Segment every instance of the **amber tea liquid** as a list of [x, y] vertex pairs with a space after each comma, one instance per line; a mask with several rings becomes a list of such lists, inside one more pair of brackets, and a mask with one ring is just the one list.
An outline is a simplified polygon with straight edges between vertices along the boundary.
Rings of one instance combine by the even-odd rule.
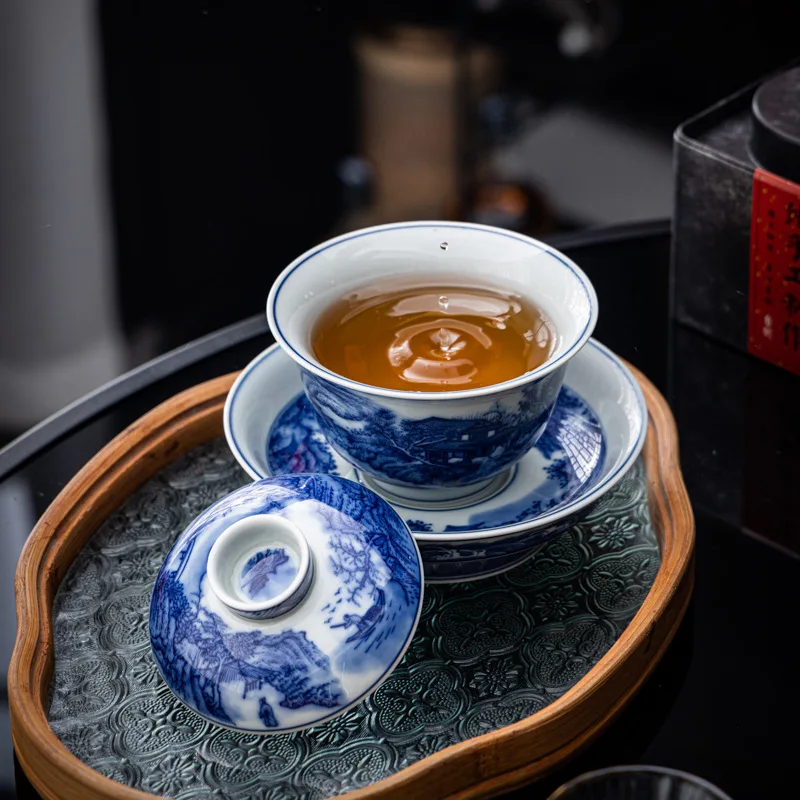
[[522, 297], [493, 288], [446, 285], [386, 287], [369, 286], [350, 292], [323, 312], [312, 332], [312, 347], [317, 358], [327, 368], [349, 379], [383, 388], [425, 392], [457, 391], [493, 385], [515, 378], [541, 365], [550, 356], [555, 338], [551, 323], [539, 309]]

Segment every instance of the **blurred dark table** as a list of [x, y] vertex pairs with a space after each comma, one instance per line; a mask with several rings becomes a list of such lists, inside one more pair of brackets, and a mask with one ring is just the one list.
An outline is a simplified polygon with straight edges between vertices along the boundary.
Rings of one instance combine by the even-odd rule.
[[[727, 348], [671, 321], [669, 313], [669, 223], [657, 222], [574, 234], [552, 241], [585, 269], [597, 289], [601, 312], [595, 336], [645, 372], [668, 397], [678, 422], [684, 474], [697, 517], [696, 582], [692, 604], [673, 644], [648, 683], [615, 723], [583, 754], [540, 783], [515, 793], [518, 797], [543, 798], [559, 783], [590, 768], [625, 763], [649, 763], [689, 770], [717, 784], [737, 800], [796, 796], [797, 767], [795, 722], [800, 718], [799, 673], [791, 645], [798, 629], [800, 572], [800, 421], [800, 379]], [[7, 665], [14, 639], [13, 572], [18, 554], [33, 524], [75, 472], [112, 437], [159, 402], [196, 383], [240, 368], [272, 341], [264, 319], [249, 319], [152, 361], [70, 407], [0, 452], [0, 518], [3, 534], [0, 618], [0, 660]], [[36, 796], [13, 759], [3, 679], [0, 749], [0, 796]]]

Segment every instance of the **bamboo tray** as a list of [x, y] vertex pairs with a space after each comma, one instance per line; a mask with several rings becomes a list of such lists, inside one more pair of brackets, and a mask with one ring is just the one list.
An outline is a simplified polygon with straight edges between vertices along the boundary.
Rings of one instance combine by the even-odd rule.
[[[137, 710], [147, 737], [164, 736], [153, 773], [145, 775], [135, 758], [119, 754], [127, 734], [122, 712], [137, 700], [121, 689], [120, 673], [128, 669], [147, 683], [148, 640], [130, 603], [111, 631], [103, 629], [94, 645], [90, 628], [64, 629], [70, 602], [81, 612], [82, 597], [74, 592], [98, 561], [114, 560], [118, 596], [132, 598], [130, 558], [116, 537], [125, 527], [125, 510], [137, 497], [140, 509], [153, 482], [181, 484], [181, 465], [189, 459], [201, 465], [192, 507], [158, 500], [138, 522], [130, 553], [150, 557], [154, 569], [182, 525], [214, 499], [203, 491], [223, 493], [246, 479], [231, 472], [232, 458], [221, 444], [208, 444], [222, 434], [222, 407], [235, 375], [222, 376], [175, 396], [134, 423], [93, 458], [62, 491], [34, 528], [21, 556], [16, 575], [18, 635], [9, 671], [9, 695], [13, 738], [19, 762], [36, 790], [45, 798], [129, 800], [157, 795], [283, 798], [345, 794], [353, 798], [473, 798], [494, 796], [534, 781], [566, 760], [599, 735], [635, 694], [663, 655], [685, 612], [693, 587], [694, 520], [679, 468], [676, 427], [666, 402], [648, 380], [634, 370], [649, 407], [649, 427], [642, 462], [628, 479], [629, 492], [638, 479], [645, 523], [619, 527], [614, 521], [613, 499], [549, 551], [505, 576], [455, 587], [430, 587], [416, 644], [398, 669], [399, 691], [421, 692], [418, 678], [445, 663], [454, 680], [438, 696], [464, 696], [462, 707], [437, 718], [432, 725], [408, 723], [402, 731], [370, 740], [364, 732], [388, 707], [379, 690], [335, 728], [263, 738], [225, 732], [180, 707], [168, 709], [171, 728], [147, 729], [147, 713]], [[529, 627], [515, 647], [528, 653], [561, 647], [570, 639], [586, 657], [586, 669], [571, 682], [542, 678], [535, 661], [521, 663], [502, 648], [444, 657], [424, 627], [442, 625], [443, 610], [491, 594], [519, 599], [518, 612], [502, 619], [526, 619]], [[583, 606], [579, 590], [568, 597], [561, 577], [534, 575], [541, 565], [567, 563], [569, 547], [606, 565], [616, 559], [613, 530], [622, 549], [634, 528], [653, 538], [633, 543], [638, 557], [651, 550], [649, 586], [626, 617], [625, 608]], [[108, 708], [90, 710], [81, 696], [92, 673]], [[282, 785], [268, 767], [275, 762], [306, 786]], [[114, 758], [82, 760], [72, 753], [98, 752], [113, 741]], [[586, 588], [592, 562], [573, 572], [574, 585]], [[165, 686], [154, 686], [151, 704], [171, 702]], [[581, 624], [610, 631], [605, 645]], [[114, 594], [96, 618], [117, 607]], [[216, 745], [225, 746], [224, 759], [208, 753]], [[149, 603], [149, 592], [140, 592], [133, 605]], [[556, 605], [540, 602], [546, 591]], [[92, 667], [116, 659], [116, 667]], [[87, 659], [73, 648], [89, 647]]]

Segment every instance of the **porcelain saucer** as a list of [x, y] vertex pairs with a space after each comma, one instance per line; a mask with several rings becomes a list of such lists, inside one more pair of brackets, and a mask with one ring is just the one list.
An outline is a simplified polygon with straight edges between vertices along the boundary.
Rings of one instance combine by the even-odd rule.
[[[493, 490], [455, 508], [440, 504], [409, 508], [408, 501], [385, 496], [414, 534], [421, 551], [427, 581], [448, 581], [487, 576], [514, 566], [563, 529], [575, 515], [600, 499], [632, 466], [641, 449], [646, 432], [646, 407], [639, 386], [623, 363], [608, 349], [592, 339], [571, 362], [556, 408], [541, 440]], [[229, 446], [242, 467], [254, 480], [283, 473], [317, 472], [357, 479], [369, 486], [369, 480], [355, 471], [328, 443], [303, 392], [299, 368], [275, 345], [256, 357], [241, 374], [229, 393], [224, 415], [225, 431]]]

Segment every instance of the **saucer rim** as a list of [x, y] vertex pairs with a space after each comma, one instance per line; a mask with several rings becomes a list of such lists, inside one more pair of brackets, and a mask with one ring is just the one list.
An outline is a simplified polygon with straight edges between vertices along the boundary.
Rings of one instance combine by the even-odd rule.
[[[266, 303], [266, 316], [271, 333], [287, 355], [302, 368], [311, 372], [320, 378], [350, 390], [387, 399], [404, 400], [414, 402], [470, 399], [488, 396], [528, 385], [567, 365], [589, 341], [596, 326], [599, 315], [599, 303], [593, 284], [584, 271], [570, 258], [551, 246], [531, 237], [494, 226], [477, 223], [428, 220], [419, 220], [373, 226], [346, 233], [325, 241], [306, 251], [292, 261], [278, 276], [272, 284]], [[488, 232], [532, 246], [559, 262], [574, 275], [586, 295], [588, 307], [588, 317], [583, 328], [560, 354], [536, 368], [516, 378], [487, 386], [444, 393], [428, 392], [424, 393], [379, 387], [345, 378], [299, 352], [283, 333], [275, 311], [280, 291], [291, 274], [309, 260], [328, 249], [348, 241], [381, 232], [415, 228], [465, 229]]]
[[[417, 542], [448, 543], [487, 541], [528, 532], [542, 528], [576, 514], [598, 500], [618, 484], [631, 468], [641, 452], [646, 438], [648, 413], [642, 390], [632, 373], [616, 354], [593, 337], [586, 342], [586, 347], [592, 346], [607, 358], [628, 383], [637, 402], [638, 414], [638, 430], [635, 434], [635, 441], [615, 470], [582, 495], [549, 512], [540, 515], [530, 520], [488, 530], [431, 533], [410, 531]], [[229, 390], [223, 411], [223, 427], [228, 446], [239, 464], [254, 481], [274, 476], [270, 474], [261, 476], [249, 462], [236, 441], [231, 420], [236, 397], [249, 376], [265, 361], [277, 352], [289, 357], [277, 342], [258, 354], [242, 371]], [[569, 387], [568, 374], [563, 384]], [[602, 425], [603, 420], [598, 416]]]

